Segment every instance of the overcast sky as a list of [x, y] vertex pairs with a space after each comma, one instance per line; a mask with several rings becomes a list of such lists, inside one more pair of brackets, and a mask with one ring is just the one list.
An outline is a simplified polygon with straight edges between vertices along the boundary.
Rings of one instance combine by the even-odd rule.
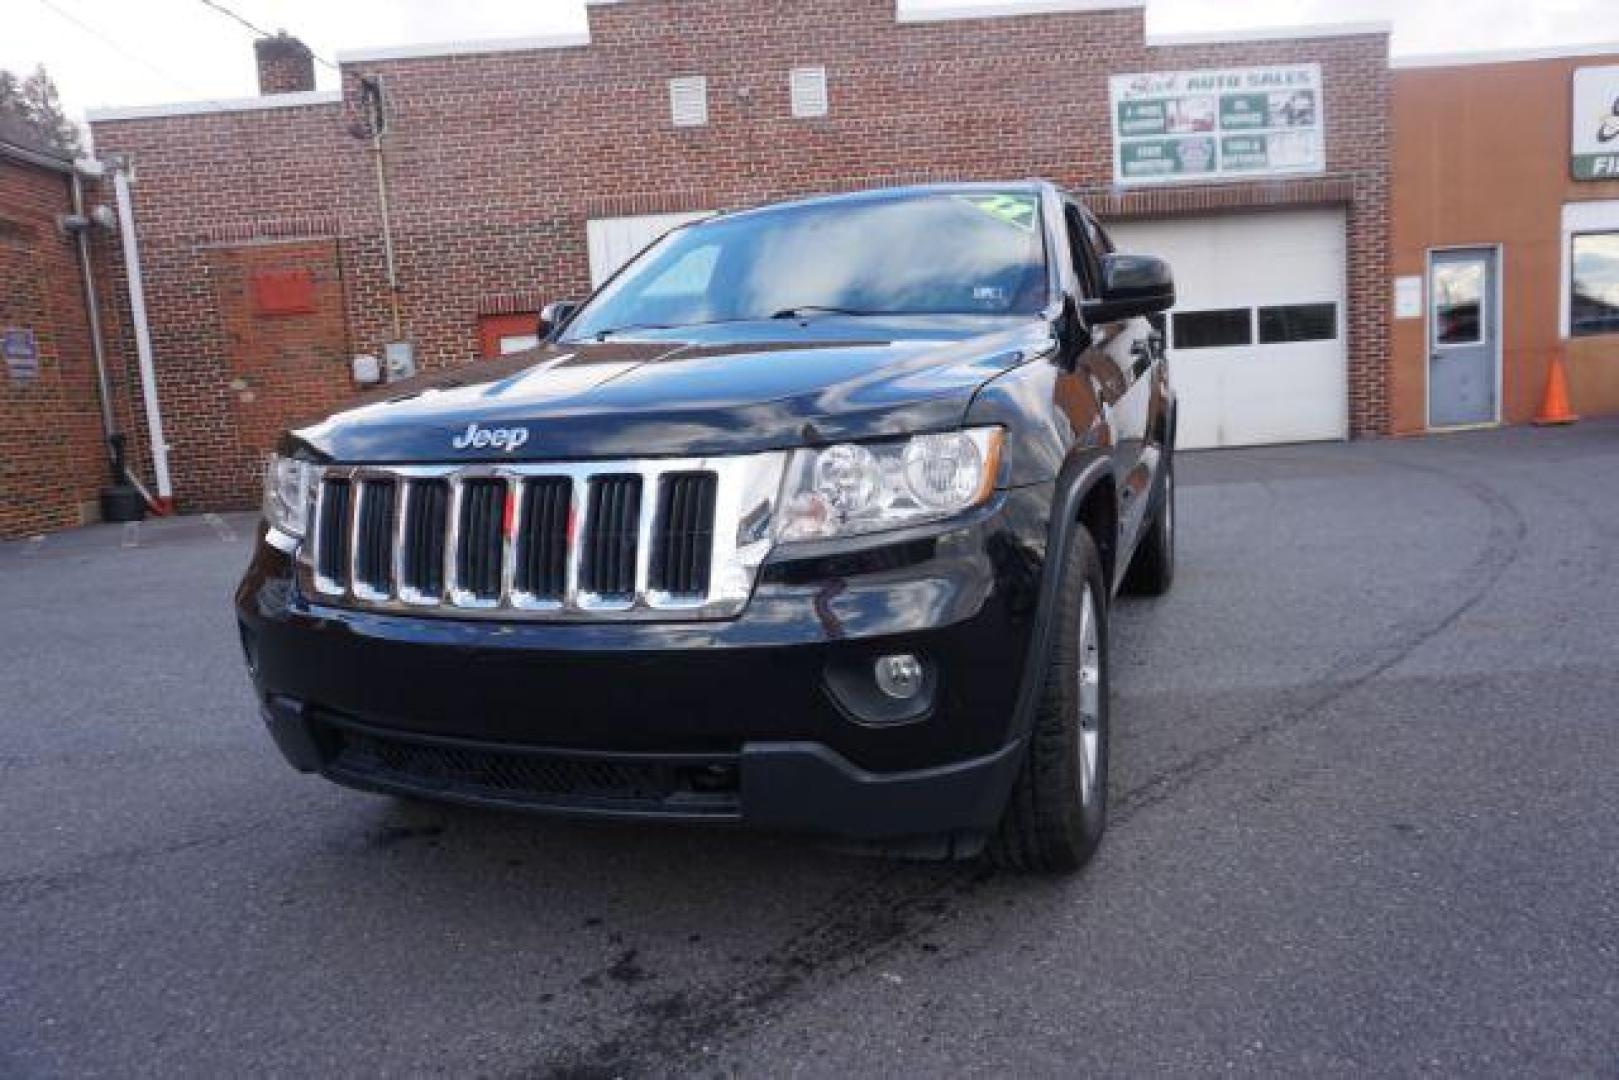
[[[0, 0], [5, 31], [0, 37], [0, 66], [22, 74], [43, 63], [53, 76], [75, 117], [86, 107], [252, 96], [256, 91], [249, 30], [196, 0]], [[1586, 43], [1619, 43], [1619, 3], [1614, 0], [1242, 0], [1148, 0], [1148, 31], [1169, 33], [1344, 21], [1389, 20], [1394, 24], [1393, 49], [1396, 55]], [[582, 0], [218, 0], [268, 31], [286, 28], [328, 59], [339, 50], [399, 44], [577, 32], [586, 27]], [[901, 0], [906, 8], [972, 7], [984, 0]], [[317, 69], [321, 88], [336, 86], [333, 72]]]

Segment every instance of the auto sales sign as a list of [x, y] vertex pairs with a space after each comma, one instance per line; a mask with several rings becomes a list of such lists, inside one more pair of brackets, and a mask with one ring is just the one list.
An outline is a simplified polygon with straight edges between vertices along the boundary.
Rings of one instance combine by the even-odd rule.
[[1572, 176], [1576, 180], [1619, 180], [1619, 65], [1576, 69], [1573, 82]]
[[1242, 179], [1322, 171], [1324, 166], [1323, 99], [1319, 64], [1285, 66], [1130, 74], [1110, 78], [1115, 182], [1124, 185]]

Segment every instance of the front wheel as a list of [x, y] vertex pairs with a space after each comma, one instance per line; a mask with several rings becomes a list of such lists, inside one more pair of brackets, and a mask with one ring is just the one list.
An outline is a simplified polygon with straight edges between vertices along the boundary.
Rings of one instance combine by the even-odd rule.
[[1055, 606], [1051, 648], [1044, 672], [1044, 683], [1022, 765], [1002, 819], [987, 849], [992, 862], [1012, 869], [1045, 872], [1077, 870], [1089, 860], [1101, 840], [1106, 820], [1108, 776], [1109, 712], [1107, 592], [1102, 565], [1091, 537], [1081, 528], [1068, 548], [1061, 593]]

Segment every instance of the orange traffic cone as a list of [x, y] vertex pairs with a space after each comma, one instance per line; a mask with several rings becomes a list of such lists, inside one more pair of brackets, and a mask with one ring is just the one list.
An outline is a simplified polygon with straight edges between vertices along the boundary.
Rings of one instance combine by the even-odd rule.
[[1534, 419], [1536, 425], [1561, 425], [1575, 422], [1580, 418], [1571, 411], [1568, 395], [1567, 379], [1561, 355], [1554, 355], [1549, 366], [1547, 380], [1540, 412]]

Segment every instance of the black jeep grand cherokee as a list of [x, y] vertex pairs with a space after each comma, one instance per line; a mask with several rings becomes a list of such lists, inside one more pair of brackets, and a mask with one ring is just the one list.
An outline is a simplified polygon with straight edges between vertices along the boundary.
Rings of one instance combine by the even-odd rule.
[[1072, 869], [1090, 856], [1105, 826], [1108, 754], [1108, 607], [1119, 586], [1162, 593], [1173, 575], [1173, 407], [1156, 315], [1174, 301], [1169, 270], [1156, 259], [1118, 254], [1085, 208], [1049, 183], [916, 187], [802, 201], [716, 217], [663, 236], [579, 308], [552, 305], [546, 343], [530, 352], [392, 387], [387, 395], [285, 435], [268, 471], [265, 532], [236, 598], [245, 655], [272, 735], [291, 765], [352, 786], [403, 795], [588, 816], [728, 823], [835, 835], [892, 849], [964, 856], [983, 850], [1017, 868]]

